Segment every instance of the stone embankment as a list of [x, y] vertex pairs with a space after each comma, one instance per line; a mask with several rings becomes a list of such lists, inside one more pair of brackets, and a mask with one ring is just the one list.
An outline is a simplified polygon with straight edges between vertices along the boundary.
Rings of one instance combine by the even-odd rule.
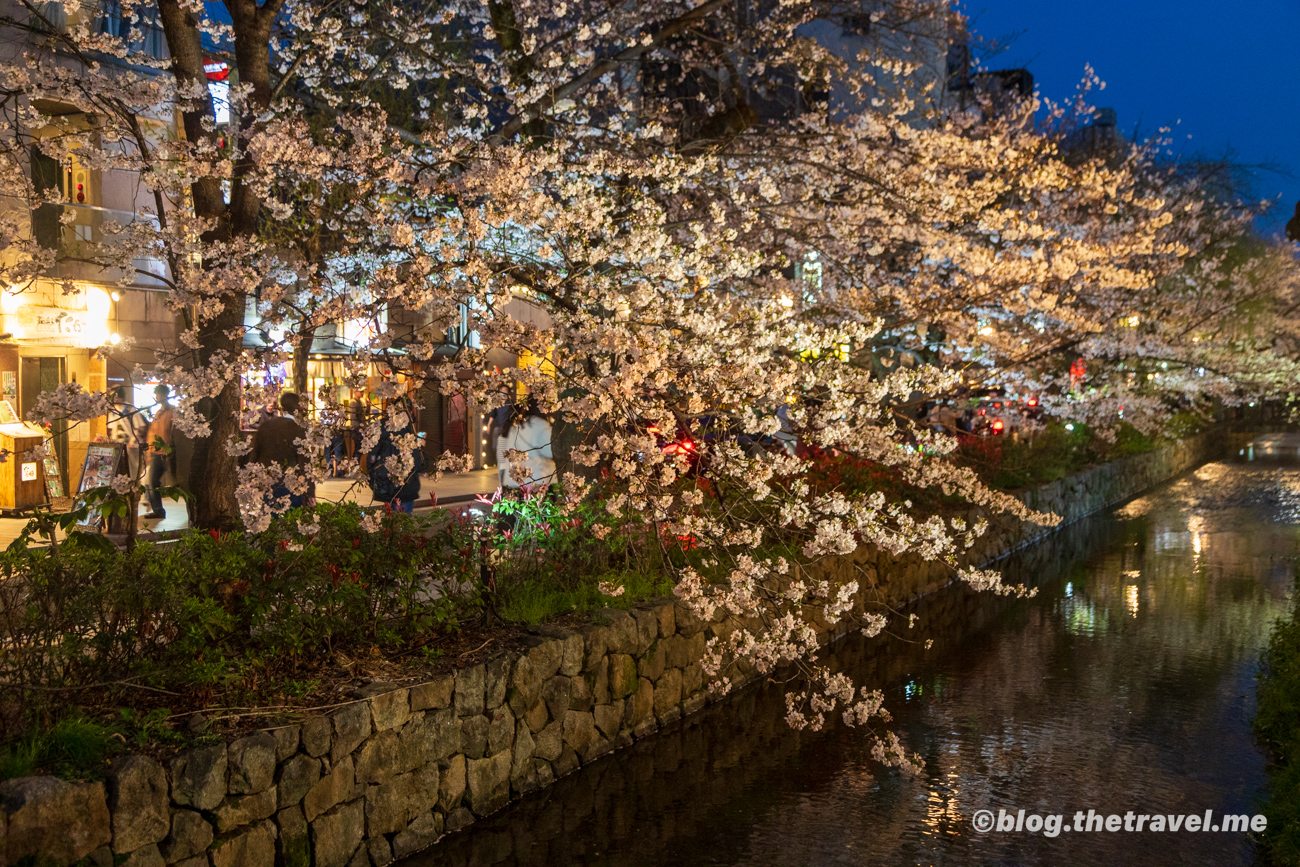
[[[34, 863], [198, 867], [368, 867], [399, 859], [610, 752], [704, 707], [709, 698], [700, 663], [707, 639], [737, 628], [733, 621], [704, 622], [670, 598], [622, 611], [603, 611], [582, 629], [539, 628], [524, 653], [508, 653], [430, 682], [406, 686], [370, 684], [364, 697], [318, 716], [182, 753], [166, 763], [135, 755], [114, 761], [104, 782], [75, 783], [42, 776], [0, 782], [0, 867]], [[1161, 482], [1207, 458], [1215, 444], [1209, 434], [1096, 468], [1027, 492], [1027, 504], [1075, 520]], [[861, 552], [809, 568], [809, 575], [858, 580], [864, 588], [857, 605], [900, 604], [948, 583], [950, 572], [925, 561]], [[1042, 528], [996, 520], [971, 553], [971, 562], [988, 562], [1047, 534]], [[828, 643], [844, 629], [822, 629]]]

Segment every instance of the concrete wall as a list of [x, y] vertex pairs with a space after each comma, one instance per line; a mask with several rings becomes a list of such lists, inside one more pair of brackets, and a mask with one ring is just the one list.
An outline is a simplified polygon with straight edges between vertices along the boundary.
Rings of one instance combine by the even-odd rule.
[[[70, 783], [43, 776], [0, 783], [0, 867], [35, 853], [63, 865], [88, 856], [93, 864], [259, 867], [314, 864], [329, 867], [381, 865], [403, 857], [614, 750], [642, 739], [708, 704], [709, 696], [699, 662], [709, 636], [726, 634], [738, 624], [725, 618], [707, 624], [670, 598], [625, 611], [601, 611], [581, 630], [539, 627], [524, 652], [510, 652], [427, 683], [404, 686], [370, 684], [360, 698], [326, 713], [178, 755], [166, 763], [138, 755], [115, 760], [104, 783]], [[1095, 468], [1026, 493], [1030, 506], [1057, 511], [1070, 520], [1090, 514], [1181, 472], [1208, 457], [1216, 441], [1206, 435], [1151, 453]], [[807, 569], [809, 574], [864, 579], [859, 607], [876, 600], [897, 604], [936, 589], [949, 581], [948, 572], [925, 561], [863, 552]], [[972, 562], [986, 562], [1046, 535], [1043, 530], [998, 520], [972, 552]], [[821, 627], [827, 643], [848, 629]]]

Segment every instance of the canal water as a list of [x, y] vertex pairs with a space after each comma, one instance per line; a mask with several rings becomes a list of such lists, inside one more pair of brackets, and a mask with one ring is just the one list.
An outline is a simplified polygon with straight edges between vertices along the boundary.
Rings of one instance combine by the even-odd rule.
[[873, 764], [863, 732], [838, 725], [816, 734], [791, 732], [784, 724], [781, 691], [773, 686], [745, 690], [649, 740], [612, 754], [405, 861], [403, 865], [940, 865], [1253, 864], [1257, 854], [1250, 834], [1201, 832], [975, 832], [971, 819], [979, 810], [1059, 814], [1072, 826], [1076, 810], [1104, 815], [1255, 814], [1265, 781], [1264, 760], [1251, 736], [1255, 671], [1272, 624], [1289, 609], [1300, 529], [1300, 469], [1242, 461], [1208, 464], [1113, 511], [1063, 529], [1050, 540], [1002, 561], [1005, 578], [1040, 587], [1034, 599], [1004, 600], [955, 587], [920, 602], [917, 628], [883, 640], [847, 639], [832, 650], [836, 665], [885, 690], [895, 731], [924, 758], [924, 772], [911, 779]]

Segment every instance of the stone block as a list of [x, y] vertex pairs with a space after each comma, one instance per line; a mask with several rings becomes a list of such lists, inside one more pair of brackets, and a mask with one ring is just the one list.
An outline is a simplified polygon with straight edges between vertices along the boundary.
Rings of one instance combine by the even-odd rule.
[[371, 837], [366, 842], [366, 848], [369, 861], [368, 867], [385, 867], [393, 861], [393, 851], [386, 837]]
[[700, 691], [703, 687], [704, 679], [701, 663], [697, 662], [693, 663], [685, 667], [682, 672], [682, 689], [683, 695], [690, 696]]
[[465, 717], [483, 713], [485, 709], [485, 681], [486, 673], [484, 665], [481, 664], [459, 670], [454, 674], [455, 684], [453, 703], [457, 717]]
[[267, 733], [275, 739], [276, 747], [276, 762], [283, 762], [297, 752], [300, 739], [300, 727], [296, 725], [290, 725], [268, 729]]
[[580, 761], [577, 753], [570, 746], [565, 746], [557, 759], [551, 763], [554, 774], [556, 778], [565, 776], [577, 770], [580, 765]]
[[165, 867], [165, 863], [156, 844], [150, 844], [135, 850], [121, 863], [121, 867]]
[[441, 836], [443, 827], [443, 816], [433, 811], [427, 811], [408, 824], [407, 828], [395, 835], [392, 841], [392, 854], [394, 858], [403, 858], [430, 846]]
[[110, 767], [106, 782], [108, 808], [112, 817], [113, 849], [118, 853], [131, 852], [162, 840], [166, 837], [170, 828], [170, 806], [167, 774], [158, 762], [144, 756], [128, 756], [114, 761]]
[[697, 712], [703, 708], [707, 702], [707, 694], [701, 691], [693, 694], [683, 700], [682, 707], [684, 715], [689, 715]]
[[591, 713], [573, 711], [569, 711], [564, 718], [563, 737], [563, 742], [580, 754], [585, 750], [595, 736], [594, 720]]
[[468, 805], [475, 815], [484, 816], [503, 806], [509, 800], [509, 779], [512, 757], [508, 751], [486, 758], [467, 761], [467, 773]]
[[166, 863], [172, 864], [205, 852], [214, 840], [214, 832], [208, 821], [197, 812], [188, 810], [177, 810], [171, 817], [169, 834], [160, 846], [160, 852]]
[[674, 617], [677, 634], [689, 638], [702, 632], [708, 624], [704, 621], [687, 605], [677, 600], [674, 604]]
[[704, 657], [707, 640], [703, 632], [700, 632], [690, 637], [687, 642], [686, 657], [685, 664], [681, 666], [676, 666], [684, 669], [689, 665], [700, 661]]
[[210, 851], [212, 867], [275, 867], [275, 827], [271, 821], [264, 821], [226, 839], [218, 841]]
[[595, 703], [592, 683], [594, 679], [590, 673], [585, 673], [576, 677], [569, 679], [570, 689], [570, 698], [568, 710], [590, 711]]
[[349, 754], [371, 735], [371, 715], [368, 701], [360, 701], [345, 706], [333, 712], [330, 717], [333, 729], [333, 740], [331, 750], [331, 761], [336, 763]]
[[596, 706], [593, 711], [593, 716], [596, 727], [606, 738], [613, 738], [618, 732], [621, 726], [624, 709], [624, 703], [621, 699], [608, 704]]
[[276, 768], [276, 757], [277, 745], [274, 737], [266, 732], [260, 732], [235, 740], [229, 745], [227, 753], [228, 771], [228, 794], [235, 795], [258, 793], [267, 790], [272, 784]]
[[404, 765], [413, 767], [442, 760], [461, 750], [462, 725], [452, 709], [448, 708], [425, 713], [422, 718], [412, 720], [404, 727], [400, 736], [400, 751]]
[[638, 680], [638, 689], [625, 701], [624, 718], [624, 725], [634, 728], [653, 714], [654, 706], [655, 686], [647, 679], [643, 677]]
[[411, 711], [430, 710], [436, 710], [450, 707], [454, 688], [454, 679], [449, 675], [430, 682], [411, 687], [408, 700]]
[[510, 685], [508, 693], [508, 705], [517, 716], [524, 716], [531, 707], [540, 699], [542, 680], [530, 656], [525, 655], [516, 660], [510, 676]]
[[440, 776], [438, 792], [438, 807], [445, 812], [449, 812], [458, 805], [465, 792], [467, 784], [467, 761], [463, 755], [457, 755], [452, 757], [447, 767], [443, 769]]
[[657, 731], [659, 726], [657, 719], [652, 715], [636, 725], [633, 729], [633, 737], [638, 740], [644, 739]]
[[[38, 864], [43, 857], [59, 863], [73, 863], [111, 841], [110, 817], [103, 783], [73, 784], [51, 777], [27, 777], [0, 782], [0, 816], [8, 815], [8, 823], [3, 840], [9, 864], [16, 864], [29, 855]], [[58, 833], [51, 834], [51, 829], [58, 829]]]
[[486, 754], [494, 755], [504, 750], [509, 750], [513, 744], [515, 729], [515, 720], [508, 707], [498, 706], [489, 723]]
[[351, 757], [346, 757], [339, 762], [309, 790], [303, 800], [304, 815], [307, 821], [312, 822], [319, 815], [350, 798], [354, 785], [354, 769]]
[[668, 668], [682, 668], [691, 663], [688, 638], [678, 635], [661, 641], [658, 647], [663, 654], [664, 666]]
[[530, 650], [527, 654], [532, 669], [539, 683], [557, 674], [563, 661], [566, 639], [547, 639]]
[[369, 787], [366, 797], [366, 829], [369, 836], [393, 833], [402, 830], [414, 818], [433, 807], [438, 799], [439, 772], [437, 766], [428, 766], [416, 771], [398, 776], [383, 785]]
[[445, 828], [447, 832], [454, 832], [474, 823], [474, 815], [465, 807], [459, 807], [448, 813], [445, 824]]
[[541, 692], [542, 699], [546, 704], [552, 719], [563, 720], [565, 713], [569, 710], [572, 696], [572, 683], [570, 677], [558, 675], [544, 682]]
[[194, 749], [179, 755], [171, 762], [172, 801], [179, 806], [191, 806], [203, 810], [214, 810], [225, 797], [227, 789], [227, 748], [223, 743], [209, 747]]
[[228, 796], [214, 812], [214, 820], [218, 833], [222, 834], [270, 817], [275, 814], [277, 807], [277, 790], [273, 787], [258, 793], [240, 796]]
[[370, 706], [373, 730], [381, 732], [399, 728], [411, 718], [408, 689], [391, 689], [370, 697]]
[[658, 641], [650, 647], [646, 653], [640, 656], [638, 663], [638, 675], [651, 681], [656, 681], [661, 675], [665, 667], [665, 654], [662, 641]]
[[365, 828], [365, 801], [360, 799], [336, 807], [311, 821], [311, 838], [315, 867], [346, 867], [361, 845]]
[[300, 728], [301, 741], [304, 752], [311, 757], [320, 757], [329, 752], [332, 744], [332, 726], [328, 717], [318, 716], [304, 720]]
[[354, 763], [355, 778], [358, 784], [381, 783], [393, 776], [409, 769], [400, 766], [404, 763], [399, 761], [400, 743], [399, 734], [395, 731], [387, 730], [378, 733], [366, 741], [357, 752]]
[[482, 714], [466, 718], [461, 721], [461, 737], [460, 752], [464, 753], [467, 758], [474, 759], [480, 758], [486, 753], [489, 728], [489, 721], [487, 717]]
[[608, 703], [610, 699], [609, 680], [609, 670], [608, 661], [606, 664], [596, 669], [594, 673], [587, 673], [583, 676], [590, 683], [593, 705]]
[[548, 761], [553, 761], [559, 757], [563, 747], [563, 721], [554, 721], [537, 734], [535, 739], [534, 754]]
[[280, 810], [298, 804], [311, 789], [321, 779], [322, 769], [320, 760], [302, 754], [293, 757], [283, 764], [281, 768], [277, 792], [277, 800]]
[[597, 732], [585, 750], [580, 755], [583, 765], [610, 752], [614, 749], [612, 740], [603, 737]]
[[658, 626], [658, 635], [660, 639], [666, 638], [676, 633], [676, 629], [674, 613], [674, 603], [670, 601], [655, 603], [654, 612]]
[[635, 692], [638, 684], [638, 676], [636, 660], [630, 655], [617, 653], [609, 655], [609, 671], [608, 678], [610, 698], [615, 700], [625, 698]]
[[517, 723], [514, 738], [510, 776], [512, 781], [517, 779], [528, 771], [534, 754], [535, 742], [527, 723], [521, 720]]
[[[608, 630], [606, 626], [594, 622], [581, 628], [580, 633], [584, 642], [582, 671], [593, 671], [608, 652]], [[596, 612], [592, 612], [594, 620]]]
[[534, 733], [539, 732], [547, 723], [550, 718], [549, 710], [545, 702], [539, 698], [530, 709], [523, 717], [530, 729]]
[[563, 651], [559, 670], [559, 674], [568, 677], [576, 676], [582, 669], [585, 650], [585, 642], [583, 636], [579, 634], [573, 634], [564, 639]]
[[658, 637], [658, 622], [654, 611], [649, 609], [634, 609], [631, 614], [636, 624], [637, 632], [636, 647], [634, 653], [638, 656], [645, 653]]
[[294, 806], [287, 809], [283, 809], [276, 815], [276, 823], [278, 830], [277, 848], [278, 852], [278, 862], [281, 867], [311, 867], [311, 850], [309, 828], [301, 807]]
[[505, 701], [508, 689], [510, 674], [514, 664], [513, 655], [503, 654], [489, 661], [485, 667], [485, 709], [489, 711], [494, 710], [502, 705]]
[[594, 613], [592, 618], [600, 618], [608, 623], [606, 639], [607, 651], [613, 653], [636, 654], [639, 637], [637, 624], [634, 618], [626, 611], [615, 609], [604, 609]]

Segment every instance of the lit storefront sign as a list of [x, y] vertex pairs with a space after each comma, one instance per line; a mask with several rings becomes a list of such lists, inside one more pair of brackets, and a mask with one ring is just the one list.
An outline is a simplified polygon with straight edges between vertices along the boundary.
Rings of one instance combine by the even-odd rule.
[[[110, 326], [111, 300], [107, 292], [95, 286], [82, 286], [79, 292], [63, 294], [61, 289], [55, 290], [58, 294], [36, 290], [17, 293], [8, 291], [0, 292], [0, 313], [4, 317], [3, 329], [20, 342], [62, 345], [92, 349], [109, 344], [113, 335]], [[57, 306], [51, 303], [56, 297], [66, 302], [68, 306]]]

